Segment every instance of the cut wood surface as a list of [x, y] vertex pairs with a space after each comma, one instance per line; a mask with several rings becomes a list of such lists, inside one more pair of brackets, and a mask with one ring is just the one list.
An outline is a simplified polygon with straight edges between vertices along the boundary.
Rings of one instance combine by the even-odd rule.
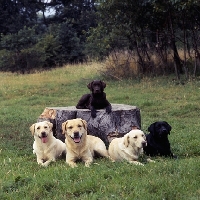
[[62, 133], [62, 123], [70, 119], [81, 118], [87, 121], [88, 128], [88, 134], [96, 136], [100, 138], [104, 141], [106, 145], [115, 137], [121, 137], [125, 134], [131, 130], [135, 128], [141, 128], [141, 122], [140, 109], [135, 106], [128, 105], [122, 104], [112, 104], [112, 112], [108, 114], [104, 109], [97, 110], [97, 114], [96, 118], [91, 118], [91, 111], [87, 109], [78, 109], [74, 106], [66, 107], [49, 107], [45, 108], [44, 112], [39, 116], [38, 121], [42, 121], [47, 120], [54, 124], [53, 132], [56, 137], [64, 142], [65, 137]]

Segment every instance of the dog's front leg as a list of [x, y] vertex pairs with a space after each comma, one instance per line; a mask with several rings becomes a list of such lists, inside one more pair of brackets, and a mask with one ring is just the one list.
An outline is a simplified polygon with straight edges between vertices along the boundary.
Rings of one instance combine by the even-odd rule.
[[40, 166], [41, 165], [44, 163], [44, 159], [39, 153], [35, 152], [37, 157], [37, 162]]
[[66, 158], [66, 162], [69, 166], [73, 168], [78, 166], [77, 165], [75, 162], [75, 158], [74, 157], [70, 157], [67, 153]]
[[90, 166], [93, 161], [93, 159], [91, 158], [86, 159], [88, 160], [84, 160], [85, 164], [86, 167], [90, 167]]
[[91, 152], [88, 153], [91, 155], [88, 155], [88, 154], [82, 157], [82, 159], [85, 163], [85, 166], [88, 167], [90, 166], [93, 161], [93, 158]]
[[92, 106], [90, 106], [91, 114], [92, 118], [96, 118], [96, 109]]
[[37, 163], [40, 165], [44, 164], [43, 163], [43, 159], [39, 157], [37, 157]]
[[106, 111], [107, 113], [111, 113], [112, 108], [111, 105], [109, 105], [106, 107]]

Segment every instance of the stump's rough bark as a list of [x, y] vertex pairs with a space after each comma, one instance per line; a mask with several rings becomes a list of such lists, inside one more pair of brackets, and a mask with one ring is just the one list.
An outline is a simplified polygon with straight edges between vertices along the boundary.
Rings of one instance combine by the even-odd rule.
[[53, 123], [54, 125], [53, 131], [55, 136], [56, 137], [64, 142], [65, 137], [62, 133], [62, 123], [70, 119], [81, 118], [87, 121], [88, 129], [88, 134], [93, 135], [99, 137], [104, 141], [106, 145], [115, 137], [121, 137], [135, 127], [139, 129], [141, 128], [141, 121], [140, 110], [136, 106], [132, 106], [123, 104], [112, 104], [112, 111], [109, 115], [104, 109], [97, 110], [97, 114], [96, 118], [91, 118], [91, 111], [87, 109], [78, 109], [74, 106], [66, 107], [49, 107], [45, 108], [44, 112], [39, 116], [38, 121], [42, 121], [47, 120]]

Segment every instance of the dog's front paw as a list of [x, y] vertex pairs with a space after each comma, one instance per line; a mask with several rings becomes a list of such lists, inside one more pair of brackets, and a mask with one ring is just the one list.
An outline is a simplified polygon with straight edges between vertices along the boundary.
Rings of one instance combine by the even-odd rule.
[[111, 109], [112, 111], [111, 106], [107, 106], [106, 108], [106, 112], [109, 113], [111, 113]]
[[140, 163], [142, 162], [134, 161], [128, 161], [132, 164], [144, 166], [144, 164]]
[[49, 164], [49, 162], [43, 162], [45, 163], [41, 163], [41, 164], [43, 167], [47, 167]]
[[173, 155], [173, 159], [178, 159], [178, 156], [174, 154], [171, 155]]
[[94, 110], [90, 112], [92, 113], [91, 114], [92, 118], [96, 118], [96, 111]]
[[147, 162], [155, 163], [155, 161], [149, 158], [147, 158]]
[[85, 162], [85, 167], [90, 167], [91, 163], [91, 161], [87, 161], [89, 162]]
[[38, 166], [39, 165], [43, 165], [44, 161], [43, 159], [37, 159]]
[[70, 162], [68, 163], [70, 167], [73, 167], [71, 168], [77, 167], [77, 164], [73, 162]]

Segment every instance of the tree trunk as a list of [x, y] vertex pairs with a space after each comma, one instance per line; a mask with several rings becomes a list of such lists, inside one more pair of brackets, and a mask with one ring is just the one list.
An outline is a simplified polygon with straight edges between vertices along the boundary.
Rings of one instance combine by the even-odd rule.
[[175, 72], [178, 80], [180, 80], [180, 74], [183, 74], [183, 72], [181, 60], [179, 56], [176, 44], [175, 36], [175, 32], [173, 26], [172, 17], [170, 12], [169, 19], [169, 26], [171, 35], [170, 36], [171, 47], [173, 52], [173, 57], [174, 61], [175, 65], [174, 63], [175, 68]]
[[47, 120], [54, 124], [53, 130], [54, 136], [64, 142], [65, 137], [62, 133], [62, 123], [70, 119], [81, 118], [87, 121], [88, 128], [88, 134], [96, 136], [102, 139], [107, 146], [111, 140], [116, 137], [121, 137], [131, 130], [135, 128], [141, 129], [141, 123], [140, 110], [136, 106], [132, 106], [123, 104], [112, 104], [112, 111], [109, 115], [104, 109], [98, 110], [96, 118], [91, 118], [91, 111], [87, 109], [76, 109], [75, 106], [67, 107], [53, 107], [45, 108], [44, 112], [39, 116], [38, 121], [42, 121]]

